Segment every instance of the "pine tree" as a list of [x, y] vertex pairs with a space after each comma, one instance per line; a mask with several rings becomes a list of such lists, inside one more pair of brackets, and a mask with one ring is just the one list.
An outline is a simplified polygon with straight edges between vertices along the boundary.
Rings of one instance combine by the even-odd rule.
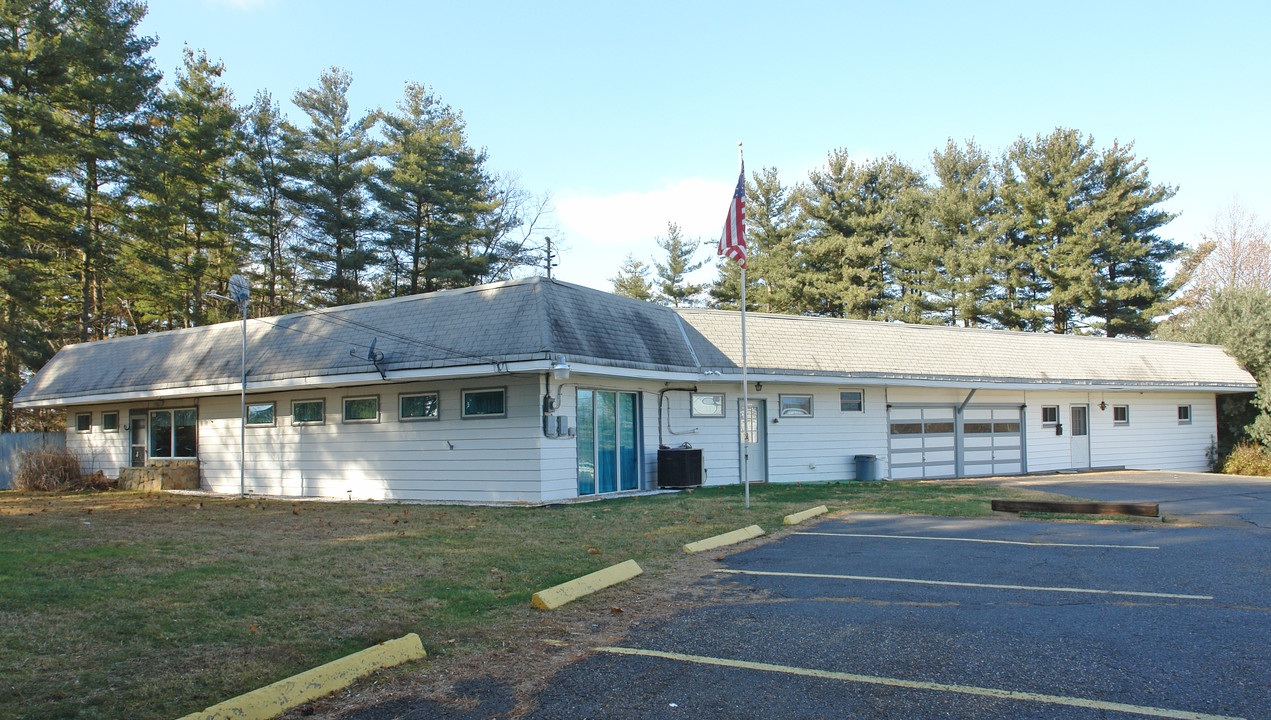
[[705, 261], [693, 261], [700, 243], [685, 238], [680, 227], [672, 222], [668, 222], [667, 235], [657, 239], [657, 245], [665, 252], [665, 263], [655, 262], [656, 291], [655, 300], [660, 303], [677, 307], [691, 304], [694, 297], [704, 290], [705, 285], [688, 283], [686, 279], [687, 275], [703, 267]]
[[[802, 290], [796, 278], [806, 225], [798, 204], [800, 188], [782, 185], [775, 168], [764, 168], [752, 175], [746, 187], [747, 299], [747, 309], [766, 312], [795, 314], [802, 310]], [[719, 274], [710, 291], [713, 306], [736, 310], [740, 305], [740, 267], [732, 260], [722, 259], [717, 264]]]
[[7, 432], [14, 430], [13, 397], [21, 387], [23, 367], [39, 367], [61, 343], [61, 337], [48, 337], [41, 287], [49, 282], [53, 251], [71, 244], [66, 198], [59, 180], [73, 152], [73, 142], [60, 100], [65, 101], [70, 86], [68, 49], [64, 32], [65, 20], [60, 3], [51, 0], [0, 3], [0, 431]]
[[78, 335], [80, 342], [105, 337], [110, 319], [107, 309], [107, 281], [119, 276], [115, 255], [120, 243], [118, 229], [128, 212], [126, 158], [145, 129], [143, 113], [152, 99], [160, 77], [147, 54], [157, 41], [136, 34], [147, 9], [144, 4], [127, 0], [67, 0], [71, 87], [67, 95], [67, 108], [76, 136], [73, 178], [78, 217], [74, 248], [79, 301]]
[[296, 203], [308, 244], [303, 258], [321, 274], [310, 279], [315, 290], [328, 304], [343, 305], [363, 300], [368, 292], [365, 282], [375, 260], [370, 235], [374, 228], [367, 195], [367, 182], [375, 170], [373, 162], [378, 147], [368, 134], [375, 121], [373, 116], [351, 118], [347, 94], [353, 78], [346, 72], [333, 67], [321, 75], [317, 86], [296, 93], [292, 100], [306, 115], [310, 123], [308, 130], [295, 132], [296, 160], [289, 172], [297, 187], [289, 191], [289, 199]]
[[613, 294], [628, 297], [644, 301], [652, 301], [654, 293], [654, 289], [648, 278], [649, 268], [644, 262], [636, 259], [634, 255], [628, 254], [621, 266], [618, 275], [609, 279], [613, 284]]
[[[412, 294], [449, 287], [463, 287], [477, 283], [495, 261], [491, 239], [507, 228], [482, 224], [500, 205], [492, 195], [492, 183], [484, 171], [485, 153], [472, 149], [467, 142], [462, 116], [446, 105], [425, 86], [409, 82], [404, 99], [398, 103], [398, 113], [382, 113], [386, 141], [383, 152], [388, 165], [378, 174], [370, 187], [384, 217], [386, 255], [401, 264], [403, 281], [393, 294]], [[502, 222], [519, 222], [505, 217]]]
[[995, 241], [998, 237], [998, 195], [991, 159], [972, 141], [959, 146], [950, 139], [943, 150], [937, 150], [931, 155], [935, 185], [929, 190], [925, 212], [924, 234], [933, 251], [934, 271], [931, 288], [934, 312], [944, 323], [969, 327], [988, 324], [995, 285], [993, 272], [1001, 260]]
[[293, 148], [288, 141], [285, 119], [269, 92], [260, 91], [247, 111], [240, 141], [243, 151], [238, 159], [237, 172], [241, 185], [241, 193], [237, 204], [248, 243], [252, 249], [254, 262], [259, 268], [254, 279], [260, 290], [262, 311], [268, 316], [292, 311], [295, 307], [284, 288], [288, 277], [294, 274], [289, 242], [295, 220], [293, 208], [285, 196], [288, 180], [285, 170], [293, 164]]
[[1099, 186], [1093, 201], [1105, 223], [1098, 230], [1098, 243], [1091, 259], [1097, 271], [1097, 282], [1085, 304], [1087, 313], [1103, 319], [1096, 326], [1109, 336], [1128, 335], [1147, 337], [1154, 327], [1154, 317], [1163, 315], [1172, 307], [1170, 300], [1188, 278], [1187, 273], [1177, 273], [1173, 279], [1166, 280], [1164, 266], [1181, 256], [1185, 246], [1159, 236], [1157, 231], [1177, 216], [1158, 207], [1176, 194], [1176, 188], [1151, 184], [1145, 162], [1133, 156], [1133, 144], [1123, 147], [1115, 143], [1102, 153], [1098, 167]]

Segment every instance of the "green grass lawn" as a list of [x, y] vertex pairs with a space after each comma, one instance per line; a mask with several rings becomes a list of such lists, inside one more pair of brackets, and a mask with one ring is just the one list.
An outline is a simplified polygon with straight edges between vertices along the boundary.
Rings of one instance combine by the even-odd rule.
[[115, 492], [68, 495], [25, 495], [0, 491], [0, 718], [174, 718], [387, 639], [417, 631], [434, 660], [455, 652], [479, 652], [497, 643], [534, 591], [633, 557], [650, 573], [667, 572], [682, 555], [681, 544], [751, 524], [778, 531], [783, 515], [821, 504], [840, 510], [967, 516], [988, 516], [990, 498], [1039, 497], [1037, 493], [962, 483], [899, 483], [753, 486], [751, 509], [743, 509], [740, 487], [537, 508], [261, 501]]

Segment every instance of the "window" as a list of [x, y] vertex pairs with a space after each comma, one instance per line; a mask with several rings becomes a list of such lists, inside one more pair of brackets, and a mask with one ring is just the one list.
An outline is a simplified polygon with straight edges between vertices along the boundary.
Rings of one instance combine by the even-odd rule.
[[367, 422], [372, 423], [379, 422], [379, 396], [365, 396], [363, 397], [352, 397], [343, 399], [343, 422], [348, 423], [354, 423]]
[[91, 431], [91, 413], [78, 413], [75, 417], [75, 428], [77, 432], [86, 433]]
[[1129, 409], [1127, 405], [1113, 405], [1113, 417], [1114, 425], [1129, 425]]
[[506, 417], [505, 394], [505, 388], [491, 388], [487, 389], [462, 390], [462, 418], [493, 417]]
[[1042, 406], [1041, 411], [1041, 418], [1043, 426], [1053, 426], [1058, 424], [1059, 410], [1059, 406]]
[[1180, 425], [1185, 424], [1191, 424], [1191, 405], [1180, 405], [1177, 409], [1178, 422]]
[[812, 395], [779, 395], [780, 416], [785, 417], [813, 417], [813, 408]]
[[257, 403], [246, 405], [246, 424], [250, 427], [271, 427], [275, 425], [275, 403]]
[[292, 405], [293, 425], [312, 425], [323, 424], [325, 420], [325, 405], [324, 400], [293, 401]]
[[404, 421], [435, 420], [439, 419], [439, 395], [435, 392], [428, 393], [403, 394], [399, 396], [399, 420]]
[[151, 411], [149, 415], [150, 446], [148, 454], [152, 457], [166, 458], [181, 457], [197, 457], [197, 411], [192, 408], [188, 409], [160, 410]]
[[119, 428], [118, 420], [119, 416], [119, 412], [103, 412], [102, 417], [102, 428], [103, 432], [117, 432]]
[[842, 412], [863, 412], [863, 390], [859, 389], [840, 390], [840, 408]]
[[692, 393], [690, 403], [690, 413], [692, 417], [725, 417], [724, 394], [706, 394]]

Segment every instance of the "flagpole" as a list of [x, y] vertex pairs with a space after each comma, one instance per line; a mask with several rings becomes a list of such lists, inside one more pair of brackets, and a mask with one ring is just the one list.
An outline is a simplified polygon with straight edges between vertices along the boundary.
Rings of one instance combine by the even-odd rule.
[[[742, 371], [741, 375], [742, 389], [742, 430], [741, 434], [742, 452], [742, 470], [741, 474], [744, 488], [745, 508], [750, 509], [749, 474], [749, 456], [751, 441], [749, 430], [750, 416], [748, 398], [746, 322], [746, 273], [745, 262], [742, 262], [740, 270], [741, 333], [742, 349]], [[744, 161], [742, 143], [739, 142], [739, 165], [742, 169], [744, 179]]]

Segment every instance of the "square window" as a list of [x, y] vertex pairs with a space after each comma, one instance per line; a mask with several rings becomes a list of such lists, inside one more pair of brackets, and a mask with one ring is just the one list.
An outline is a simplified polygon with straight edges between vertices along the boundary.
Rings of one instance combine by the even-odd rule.
[[1129, 425], [1129, 409], [1127, 405], [1113, 405], [1113, 420], [1115, 425]]
[[840, 390], [840, 408], [841, 412], [863, 412], [863, 390], [859, 389], [852, 389], [850, 390]]
[[1178, 424], [1191, 424], [1191, 405], [1180, 405], [1177, 409]]
[[343, 398], [343, 419], [344, 423], [379, 422], [379, 415], [378, 396], [364, 396], [366, 397]]
[[1058, 423], [1059, 411], [1059, 406], [1042, 406], [1041, 411], [1041, 418], [1043, 426], [1051, 425], [1055, 425]]
[[292, 406], [293, 416], [292, 425], [310, 425], [323, 424], [325, 420], [325, 405], [324, 400], [309, 400], [305, 401], [293, 401]]
[[399, 421], [439, 420], [439, 394], [435, 392], [426, 393], [404, 394], [399, 397]]
[[91, 413], [78, 413], [75, 417], [75, 428], [77, 432], [86, 433], [91, 431]]
[[253, 404], [248, 404], [246, 408], [246, 424], [250, 427], [271, 427], [275, 425], [275, 403], [257, 403]]
[[102, 417], [102, 430], [105, 432], [117, 432], [119, 427], [118, 421], [119, 417], [119, 412], [103, 412]]
[[462, 417], [466, 418], [489, 417], [506, 417], [505, 388], [462, 390]]
[[785, 417], [813, 417], [813, 402], [812, 395], [808, 394], [801, 394], [799, 395], [779, 395], [780, 416]]
[[191, 407], [187, 409], [161, 410], [151, 411], [149, 415], [150, 456], [161, 458], [184, 457], [197, 457], [197, 411]]
[[690, 413], [692, 417], [725, 417], [724, 394], [692, 393], [690, 401]]

